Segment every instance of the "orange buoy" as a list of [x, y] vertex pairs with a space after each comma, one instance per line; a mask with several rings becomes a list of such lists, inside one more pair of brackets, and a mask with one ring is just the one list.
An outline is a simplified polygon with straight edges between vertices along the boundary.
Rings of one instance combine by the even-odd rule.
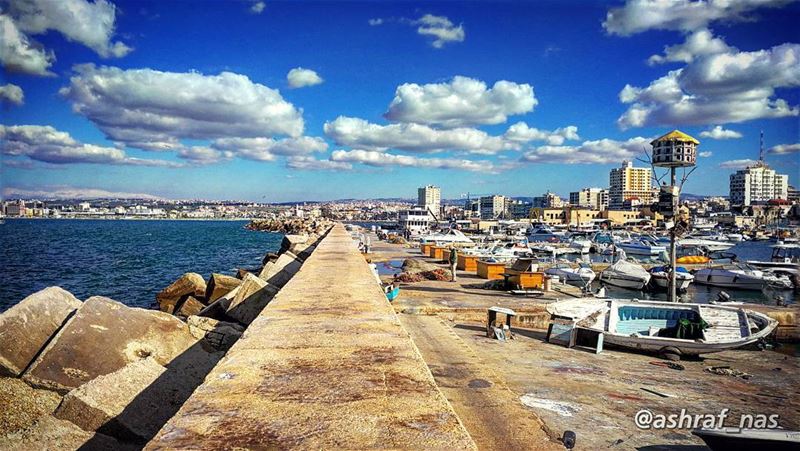
[[687, 264], [699, 264], [708, 263], [711, 259], [706, 256], [684, 256], [676, 259], [676, 263]]

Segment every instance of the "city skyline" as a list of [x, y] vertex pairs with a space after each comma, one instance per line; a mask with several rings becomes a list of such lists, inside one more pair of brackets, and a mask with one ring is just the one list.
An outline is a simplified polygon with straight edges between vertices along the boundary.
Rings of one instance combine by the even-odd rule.
[[8, 38], [2, 53], [2, 197], [23, 193], [87, 192], [183, 199], [237, 199], [260, 202], [321, 201], [341, 199], [414, 198], [414, 186], [441, 186], [443, 199], [455, 199], [466, 193], [535, 197], [549, 190], [564, 196], [587, 187], [608, 188], [609, 170], [639, 156], [652, 139], [676, 128], [700, 139], [698, 168], [684, 189], [690, 193], [727, 196], [730, 173], [758, 160], [760, 131], [764, 129], [767, 164], [798, 185], [800, 52], [793, 26], [800, 17], [798, 2], [737, 0], [721, 4], [640, 1], [554, 4], [218, 2], [195, 7], [187, 2], [65, 1], [0, 1], [0, 24]]

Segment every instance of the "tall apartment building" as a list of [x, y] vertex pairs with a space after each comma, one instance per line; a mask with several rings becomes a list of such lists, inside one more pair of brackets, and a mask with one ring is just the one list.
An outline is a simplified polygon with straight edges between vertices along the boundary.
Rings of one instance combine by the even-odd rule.
[[549, 192], [542, 195], [533, 198], [533, 207], [538, 208], [558, 208], [562, 207], [564, 203], [562, 199], [557, 194]]
[[510, 204], [510, 199], [501, 195], [495, 195], [491, 196], [487, 196], [481, 197], [479, 201], [480, 209], [480, 215], [481, 219], [489, 219], [506, 218], [508, 215], [508, 208]]
[[577, 192], [571, 192], [569, 201], [570, 205], [589, 208], [596, 210], [603, 210], [608, 209], [609, 201], [609, 191], [601, 188], [585, 188]]
[[628, 206], [636, 204], [645, 205], [652, 203], [654, 198], [651, 180], [653, 171], [649, 168], [634, 168], [630, 161], [624, 161], [620, 168], [615, 168], [610, 171], [609, 208], [613, 210], [625, 209], [626, 201]]
[[759, 162], [752, 166], [738, 171], [730, 176], [730, 201], [732, 205], [741, 205], [748, 206], [754, 204], [763, 203], [777, 199], [788, 200], [788, 175], [782, 174], [777, 174], [774, 170], [769, 168], [766, 164]]
[[428, 209], [435, 214], [439, 215], [441, 208], [441, 192], [440, 188], [432, 185], [428, 185], [424, 187], [418, 188], [418, 206]]

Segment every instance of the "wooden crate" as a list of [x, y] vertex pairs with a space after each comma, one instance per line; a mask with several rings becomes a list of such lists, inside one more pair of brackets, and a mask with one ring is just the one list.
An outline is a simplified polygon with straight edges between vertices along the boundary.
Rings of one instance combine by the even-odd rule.
[[433, 244], [422, 244], [420, 245], [421, 253], [424, 255], [428, 255], [430, 254], [430, 250], [433, 246]]
[[477, 268], [477, 262], [478, 258], [477, 256], [473, 256], [458, 254], [457, 261], [457, 269], [470, 272], [476, 272]]
[[509, 277], [509, 283], [521, 289], [527, 289], [531, 288], [542, 289], [544, 288], [544, 279], [545, 273], [541, 272], [520, 272]]
[[498, 279], [503, 279], [502, 274], [506, 271], [505, 263], [491, 262], [484, 261], [482, 260], [478, 260], [476, 266], [477, 275], [482, 278], [491, 280]]
[[430, 257], [440, 261], [445, 259], [445, 253], [446, 251], [449, 258], [449, 249], [442, 247], [437, 246], [433, 246], [430, 251], [429, 255]]

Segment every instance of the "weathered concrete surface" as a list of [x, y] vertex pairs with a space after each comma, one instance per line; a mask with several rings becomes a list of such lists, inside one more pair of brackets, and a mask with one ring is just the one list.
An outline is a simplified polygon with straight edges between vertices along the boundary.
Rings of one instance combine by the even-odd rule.
[[206, 285], [206, 291], [205, 295], [206, 301], [209, 304], [215, 301], [228, 293], [237, 287], [242, 283], [241, 279], [234, 277], [216, 273], [213, 273], [210, 277]]
[[133, 450], [138, 448], [121, 443], [110, 437], [97, 433], [88, 432], [68, 421], [57, 419], [49, 414], [41, 417], [31, 426], [8, 436], [0, 442], [0, 451], [53, 451], [85, 449], [93, 451], [98, 450], [118, 451]]
[[40, 390], [32, 388], [23, 381], [17, 378], [5, 377], [0, 377], [0, 445], [4, 442], [8, 434], [30, 427], [42, 416], [51, 414], [59, 404], [61, 397], [57, 394], [48, 390]]
[[474, 351], [460, 339], [437, 316], [411, 315], [399, 315], [401, 322], [419, 348], [438, 385], [451, 404], [480, 449], [523, 450], [529, 449], [544, 450], [564, 450], [563, 445], [555, 440], [554, 433], [546, 431], [541, 420], [519, 402], [518, 396], [507, 388], [501, 376], [490, 369]]
[[279, 288], [251, 274], [247, 274], [243, 280], [243, 283], [238, 287], [227, 308], [226, 315], [243, 324], [249, 324], [255, 319], [278, 292]]
[[117, 431], [113, 436], [136, 436], [144, 438], [149, 437], [141, 431], [144, 425], [138, 424], [129, 424], [119, 421], [113, 421], [135, 397], [156, 381], [166, 370], [152, 358], [146, 358], [132, 363], [112, 373], [98, 377], [69, 392], [55, 411], [54, 417], [69, 421], [88, 431], [93, 432], [98, 430], [105, 425], [107, 429], [113, 429]]
[[59, 287], [49, 287], [25, 298], [19, 303], [0, 315], [0, 374], [19, 376], [75, 310], [81, 306], [81, 302], [70, 293]]
[[287, 448], [342, 449], [390, 448], [423, 449], [473, 449], [475, 445], [436, 385], [427, 367], [374, 280], [370, 269], [341, 225], [337, 225], [320, 244], [301, 269], [264, 310], [180, 410], [145, 449], [218, 448], [282, 449]]
[[50, 389], [65, 393], [98, 376], [113, 372], [132, 362], [151, 356], [163, 366], [197, 342], [191, 334], [187, 325], [174, 316], [161, 312], [129, 307], [105, 297], [95, 296], [86, 300], [24, 374], [22, 378], [33, 386]]

